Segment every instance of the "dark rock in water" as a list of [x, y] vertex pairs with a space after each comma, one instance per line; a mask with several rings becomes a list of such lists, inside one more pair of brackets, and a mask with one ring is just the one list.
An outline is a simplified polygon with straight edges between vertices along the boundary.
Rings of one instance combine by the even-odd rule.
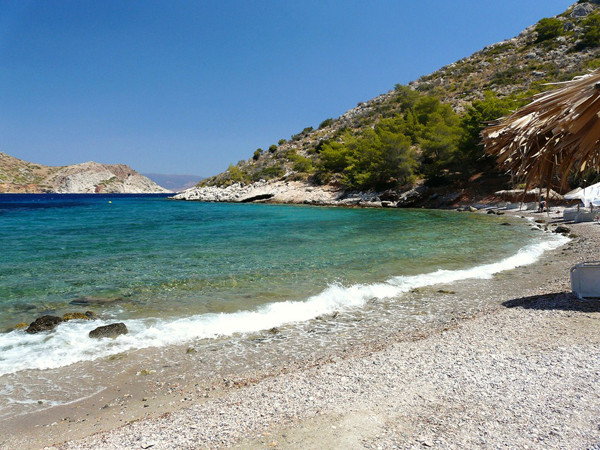
[[14, 306], [14, 309], [18, 311], [23, 311], [23, 312], [35, 310], [36, 308], [36, 306], [31, 304], [19, 304]]
[[558, 225], [554, 231], [555, 233], [564, 234], [568, 234], [571, 232], [570, 228], [567, 227], [562, 225]]
[[107, 305], [111, 304], [125, 301], [125, 299], [121, 297], [111, 298], [99, 298], [86, 296], [84, 297], [80, 297], [71, 301], [70, 304], [77, 306], [88, 306], [93, 304], [100, 305]]
[[274, 328], [268, 329], [269, 333], [274, 334], [278, 334], [280, 333], [280, 329], [276, 327], [272, 327]]
[[389, 201], [382, 201], [381, 204], [382, 207], [385, 208], [389, 208], [393, 206], [393, 203]]
[[487, 211], [487, 214], [496, 214], [498, 213], [494, 210], [491, 209]]
[[128, 330], [124, 323], [115, 323], [99, 327], [89, 332], [89, 338], [97, 338], [108, 337], [115, 338], [120, 335], [127, 334]]
[[512, 225], [508, 222], [504, 222], [499, 225], [506, 226], [510, 226]]
[[44, 331], [50, 331], [54, 329], [62, 320], [60, 317], [48, 315], [45, 315], [38, 318], [33, 322], [29, 326], [25, 331], [28, 333], [33, 334], [38, 333]]

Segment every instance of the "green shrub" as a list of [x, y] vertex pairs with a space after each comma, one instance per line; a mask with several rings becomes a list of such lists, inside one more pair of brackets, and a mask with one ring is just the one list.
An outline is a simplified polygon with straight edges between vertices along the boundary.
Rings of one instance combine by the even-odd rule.
[[589, 16], [584, 20], [582, 24], [584, 29], [581, 41], [580, 40], [579, 46], [584, 48], [591, 47], [595, 47], [600, 45], [600, 14], [594, 14]]
[[344, 143], [332, 142], [324, 144], [320, 156], [320, 162], [317, 168], [317, 178], [324, 182], [335, 173], [342, 174], [341, 181], [345, 187], [355, 189], [383, 189], [400, 185], [412, 179], [416, 165], [416, 157], [410, 138], [400, 133], [393, 133], [377, 126], [375, 130], [368, 129], [356, 137], [348, 135], [344, 136]]
[[294, 171], [299, 172], [311, 172], [313, 168], [313, 164], [311, 159], [302, 156], [297, 154], [295, 150], [291, 149], [285, 152], [284, 157], [289, 161], [294, 163], [292, 167]]
[[286, 139], [281, 139], [278, 141], [278, 145], [282, 145], [288, 142], [287, 141]]
[[494, 56], [500, 55], [514, 48], [514, 44], [510, 43], [504, 43], [502, 44], [496, 45], [492, 48], [490, 49], [486, 52], [486, 56], [488, 57], [487, 61], [490, 62], [492, 61]]
[[257, 161], [260, 157], [262, 155], [263, 151], [261, 148], [259, 148], [254, 152], [253, 156], [253, 160]]
[[273, 144], [273, 145], [270, 146], [268, 150], [269, 150], [270, 153], [272, 153], [276, 152], [277, 148], [277, 146]]
[[299, 133], [291, 136], [292, 141], [296, 141], [301, 139], [306, 136], [311, 132], [313, 131], [313, 127], [306, 127]]
[[308, 158], [298, 155], [297, 154], [297, 158], [295, 160], [293, 167], [292, 167], [294, 171], [299, 172], [308, 173], [312, 172], [313, 168], [313, 166], [312, 161]]
[[536, 41], [538, 43], [554, 39], [564, 34], [564, 26], [562, 22], [558, 19], [554, 18], [544, 18], [539, 21], [536, 26], [535, 30], [538, 34]]
[[495, 162], [492, 157], [485, 154], [483, 146], [481, 143], [481, 131], [491, 122], [509, 114], [519, 107], [519, 103], [508, 98], [499, 98], [493, 92], [489, 91], [485, 93], [485, 100], [476, 100], [467, 109], [466, 113], [461, 120], [461, 127], [463, 131], [459, 145], [459, 155], [456, 166], [462, 172], [466, 175], [475, 171], [486, 170], [493, 170], [495, 166]]
[[284, 175], [285, 171], [283, 167], [279, 166], [271, 166], [262, 169], [256, 172], [252, 176], [252, 180], [257, 181], [261, 179], [269, 180], [279, 178]]
[[491, 84], [495, 84], [499, 86], [507, 85], [516, 83], [520, 74], [523, 72], [517, 67], [510, 67], [503, 71], [496, 72], [492, 80], [491, 79]]
[[233, 182], [237, 182], [244, 183], [249, 181], [249, 176], [238, 167], [233, 165], [231, 163], [228, 169], [229, 175], [229, 179]]
[[332, 118], [327, 118], [329, 119], [326, 119], [322, 122], [321, 123], [318, 128], [321, 129], [332, 125], [334, 121]]

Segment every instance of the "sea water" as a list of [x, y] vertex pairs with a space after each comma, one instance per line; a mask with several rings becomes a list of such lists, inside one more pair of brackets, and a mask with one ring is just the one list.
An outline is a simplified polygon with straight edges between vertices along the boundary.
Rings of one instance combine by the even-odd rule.
[[[304, 324], [323, 315], [362, 310], [366, 305], [391, 300], [404, 309], [396, 318], [436, 314], [436, 304], [422, 304], [405, 296], [408, 292], [420, 287], [485, 277], [536, 261], [544, 251], [561, 245], [565, 238], [540, 232], [506, 217], [448, 211], [389, 209], [355, 209], [257, 204], [226, 204], [170, 201], [164, 196], [132, 195], [11, 195], [0, 195], [0, 331], [0, 376], [35, 369], [43, 371], [103, 358], [126, 351], [234, 337], [291, 324]], [[97, 314], [97, 320], [64, 322], [51, 332], [32, 334], [12, 328], [21, 321], [27, 323], [44, 314], [59, 315], [90, 310]], [[115, 339], [88, 339], [89, 330], [113, 322], [125, 322], [130, 332]], [[377, 309], [370, 306], [370, 313], [377, 314]]]

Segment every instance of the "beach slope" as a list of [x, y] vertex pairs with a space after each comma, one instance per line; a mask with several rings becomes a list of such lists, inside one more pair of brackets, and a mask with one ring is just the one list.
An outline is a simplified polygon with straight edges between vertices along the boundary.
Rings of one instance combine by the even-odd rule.
[[600, 226], [595, 223], [569, 225], [574, 235], [570, 243], [545, 255], [535, 266], [514, 271], [508, 284], [492, 279], [475, 286], [470, 295], [491, 296], [497, 300], [495, 305], [444, 323], [363, 347], [358, 346], [344, 355], [337, 354], [293, 368], [285, 367], [272, 376], [226, 380], [220, 390], [189, 392], [192, 401], [173, 411], [97, 433], [91, 423], [65, 424], [63, 434], [51, 442], [41, 438], [39, 433], [4, 434], [3, 448], [109, 449], [142, 448], [165, 449], [229, 448], [252, 449], [275, 448], [293, 449], [500, 448], [596, 448], [600, 443], [599, 423], [600, 411], [600, 300], [581, 300], [569, 293], [568, 268], [581, 260], [600, 260]]

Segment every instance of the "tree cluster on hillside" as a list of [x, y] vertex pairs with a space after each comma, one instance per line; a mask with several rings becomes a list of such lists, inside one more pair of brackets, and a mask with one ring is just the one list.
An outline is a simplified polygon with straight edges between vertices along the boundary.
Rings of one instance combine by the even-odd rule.
[[346, 189], [360, 190], [400, 188], [420, 179], [431, 185], [461, 183], [480, 173], [497, 174], [495, 161], [485, 154], [480, 143], [480, 132], [487, 124], [523, 106], [533, 95], [552, 88], [551, 83], [566, 81], [600, 67], [600, 5], [582, 0], [577, 13], [573, 7], [553, 18], [545, 18], [514, 38], [495, 44], [412, 82], [410, 87], [398, 86], [392, 91], [358, 105], [338, 118], [329, 118], [321, 122], [317, 128], [307, 127], [289, 138], [255, 151], [250, 159], [238, 162], [223, 173], [203, 181], [204, 185], [227, 185], [235, 182], [250, 183], [261, 179], [310, 180], [315, 183], [337, 182]]
[[[318, 184], [325, 184], [336, 179], [345, 189], [362, 190], [382, 190], [401, 187], [421, 178], [432, 184], [442, 184], [469, 177], [477, 171], [494, 171], [494, 162], [486, 156], [480, 143], [480, 131], [491, 121], [509, 113], [519, 103], [512, 99], [501, 99], [488, 91], [484, 100], [475, 100], [462, 117], [455, 113], [449, 105], [443, 103], [435, 96], [417, 92], [405, 86], [396, 85], [392, 101], [394, 114], [389, 118], [385, 113], [370, 127], [339, 129], [331, 138], [322, 140], [304, 157], [293, 148], [281, 151], [273, 144], [266, 153], [259, 149], [255, 151], [250, 164], [244, 161], [229, 167], [220, 181], [221, 186], [236, 182], [245, 183], [280, 178], [286, 173], [294, 175], [291, 179], [309, 179]], [[323, 128], [332, 124], [332, 119], [328, 119]], [[292, 142], [299, 139], [298, 135], [293, 135]], [[308, 128], [299, 134], [309, 134]]]
[[452, 179], [469, 177], [473, 172], [480, 170], [493, 170], [493, 161], [486, 157], [480, 144], [480, 132], [487, 123], [508, 113], [515, 104], [513, 100], [501, 100], [491, 93], [487, 94], [485, 100], [475, 101], [462, 118], [457, 115], [449, 105], [443, 104], [434, 96], [420, 94], [403, 86], [397, 86], [396, 90], [401, 112], [393, 117], [381, 119], [373, 128], [368, 128], [355, 134], [348, 130], [339, 137], [320, 146], [320, 152], [315, 167], [315, 179], [323, 184], [337, 176], [342, 185], [349, 189], [372, 189], [379, 190], [398, 187], [411, 182], [416, 178], [423, 178], [431, 183], [443, 183]]

